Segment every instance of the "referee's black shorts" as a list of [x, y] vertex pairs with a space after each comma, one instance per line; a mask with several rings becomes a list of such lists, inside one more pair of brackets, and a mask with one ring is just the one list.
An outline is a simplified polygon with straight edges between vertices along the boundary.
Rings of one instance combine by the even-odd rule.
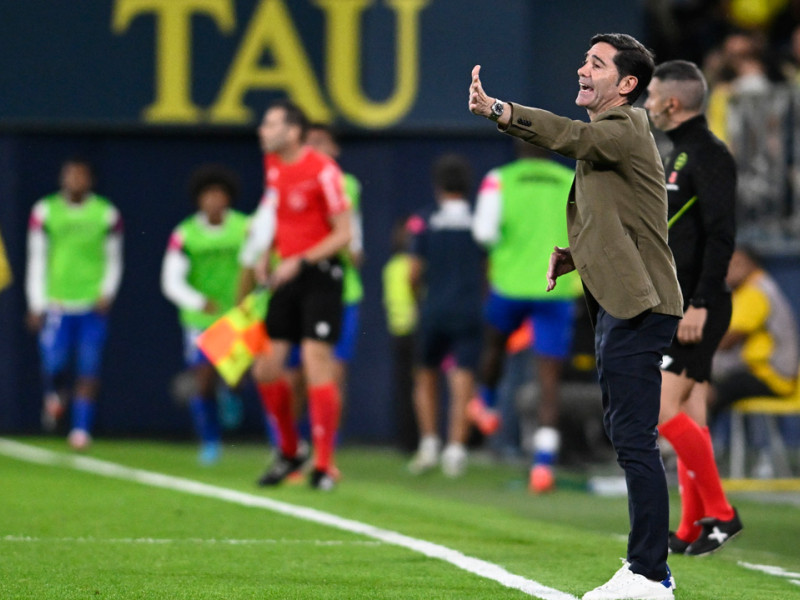
[[269, 336], [274, 339], [289, 341], [297, 345], [302, 339], [311, 339], [335, 344], [340, 334], [343, 308], [342, 298], [343, 270], [338, 259], [329, 259], [318, 263], [305, 265], [294, 279], [279, 287], [271, 297], [266, 318], [266, 326]]
[[676, 334], [671, 345], [664, 354], [662, 362], [662, 370], [680, 375], [684, 374], [688, 377], [698, 382], [708, 381], [711, 373], [712, 360], [718, 346], [730, 323], [732, 308], [731, 297], [730, 293], [723, 293], [708, 308], [708, 315], [703, 331], [702, 340], [696, 344], [683, 344], [678, 341]]

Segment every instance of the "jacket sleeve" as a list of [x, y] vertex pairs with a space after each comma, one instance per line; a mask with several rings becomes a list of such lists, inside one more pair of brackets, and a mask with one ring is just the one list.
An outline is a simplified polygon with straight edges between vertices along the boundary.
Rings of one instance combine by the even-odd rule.
[[631, 135], [629, 120], [624, 113], [611, 110], [606, 112], [602, 117], [593, 122], [585, 122], [556, 115], [545, 110], [518, 105], [511, 103], [511, 120], [505, 132], [535, 145], [549, 149], [562, 155], [573, 159], [590, 161], [600, 164], [614, 165], [624, 159], [628, 154], [627, 148]]

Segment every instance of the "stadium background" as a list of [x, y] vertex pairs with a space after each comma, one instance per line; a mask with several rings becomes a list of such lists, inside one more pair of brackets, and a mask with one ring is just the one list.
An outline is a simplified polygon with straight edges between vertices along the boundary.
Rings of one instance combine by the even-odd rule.
[[[121, 210], [126, 226], [124, 280], [111, 319], [97, 427], [99, 435], [189, 434], [189, 418], [169, 396], [170, 380], [182, 369], [180, 333], [174, 310], [159, 290], [160, 263], [170, 229], [191, 210], [185, 183], [191, 170], [200, 163], [221, 162], [237, 170], [243, 183], [240, 209], [253, 210], [262, 190], [261, 158], [254, 129], [268, 101], [288, 93], [317, 119], [330, 117], [343, 134], [342, 167], [362, 180], [366, 256], [361, 334], [351, 372], [344, 432], [348, 440], [385, 441], [394, 435], [390, 382], [389, 341], [381, 304], [380, 270], [388, 258], [392, 223], [432, 199], [430, 164], [439, 153], [455, 150], [468, 156], [477, 176], [512, 157], [510, 142], [465, 109], [470, 68], [480, 62], [487, 90], [580, 119], [586, 117], [574, 104], [575, 72], [590, 36], [599, 31], [624, 31], [641, 37], [644, 25], [643, 3], [636, 0], [505, 0], [499, 3], [482, 0], [102, 0], [29, 0], [23, 3], [3, 0], [0, 41], [0, 223], [17, 283], [0, 297], [0, 432], [37, 432], [41, 396], [35, 338], [23, 328], [26, 222], [33, 201], [56, 188], [59, 164], [70, 155], [86, 156], [96, 167], [98, 192], [109, 196]], [[800, 311], [800, 262], [794, 252], [770, 255], [768, 266]]]

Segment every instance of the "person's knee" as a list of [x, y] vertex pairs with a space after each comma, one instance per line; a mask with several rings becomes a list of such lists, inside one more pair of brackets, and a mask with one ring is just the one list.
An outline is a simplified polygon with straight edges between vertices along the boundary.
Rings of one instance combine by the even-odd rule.
[[214, 396], [216, 389], [216, 372], [211, 364], [200, 364], [195, 369], [195, 380], [197, 384], [197, 390], [199, 395], [205, 398], [212, 397]]
[[252, 369], [253, 378], [259, 383], [270, 383], [280, 378], [282, 363], [270, 354], [261, 354], [256, 357]]
[[304, 370], [306, 374], [307, 381], [309, 385], [318, 385], [327, 383], [335, 378], [334, 364], [333, 347], [327, 343], [314, 340], [304, 340], [301, 347], [301, 352]]
[[656, 444], [658, 436], [655, 418], [656, 414], [638, 414], [634, 415], [630, 413], [622, 414], [615, 410], [613, 415], [609, 416], [608, 421], [607, 433], [618, 455], [623, 455], [630, 459], [635, 458], [638, 453], [645, 451], [657, 450]]
[[89, 400], [95, 400], [99, 386], [99, 382], [97, 378], [93, 376], [82, 376], [77, 379], [75, 386], [76, 396]]

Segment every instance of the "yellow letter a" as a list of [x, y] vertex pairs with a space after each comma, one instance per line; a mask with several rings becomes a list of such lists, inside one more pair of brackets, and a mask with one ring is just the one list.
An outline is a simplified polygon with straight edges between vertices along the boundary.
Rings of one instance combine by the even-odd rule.
[[[284, 89], [306, 113], [311, 120], [326, 121], [330, 120], [330, 112], [323, 99], [308, 59], [283, 0], [262, 0], [252, 17], [241, 46], [217, 100], [211, 108], [211, 121], [216, 122], [246, 123], [252, 119], [252, 111], [243, 103], [244, 95], [253, 89]], [[276, 66], [268, 68], [260, 66], [259, 62], [268, 48]]]

